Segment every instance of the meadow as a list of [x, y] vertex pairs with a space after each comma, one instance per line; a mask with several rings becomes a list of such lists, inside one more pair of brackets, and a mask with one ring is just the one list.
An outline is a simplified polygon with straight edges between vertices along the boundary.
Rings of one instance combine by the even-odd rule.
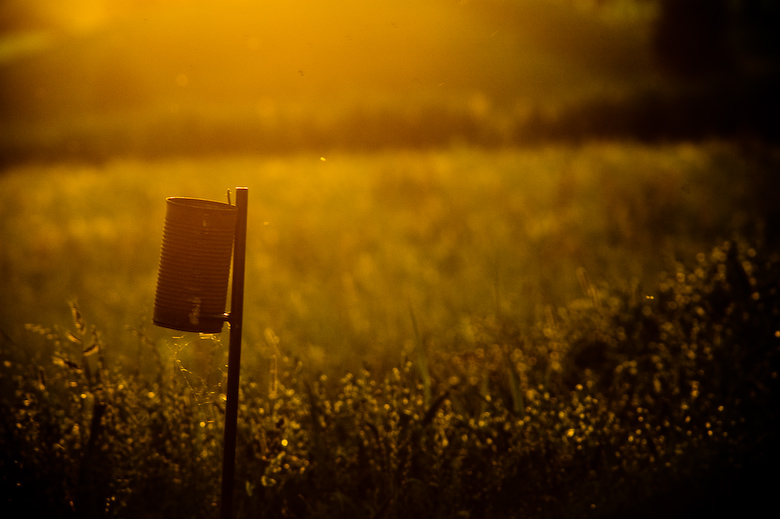
[[464, 146], [422, 150], [300, 152], [288, 155], [238, 155], [150, 160], [122, 158], [96, 163], [28, 164], [8, 168], [0, 175], [2, 383], [0, 491], [5, 506], [55, 517], [208, 517], [217, 512], [227, 335], [183, 334], [151, 326], [151, 309], [167, 195], [225, 200], [228, 187], [249, 186], [250, 203], [236, 504], [238, 517], [588, 517], [682, 515], [694, 510], [749, 512], [768, 501], [776, 479], [761, 472], [777, 458], [778, 278], [775, 150], [720, 142], [655, 145], [593, 141], [587, 144], [487, 149]]
[[450, 347], [469, 349], [469, 321], [472, 316], [500, 315], [524, 323], [533, 322], [547, 305], [556, 307], [582, 294], [582, 274], [601, 285], [652, 291], [662, 269], [742, 233], [761, 234], [762, 189], [768, 189], [761, 165], [728, 144], [650, 146], [596, 142], [585, 146], [551, 146], [539, 149], [482, 150], [477, 148], [369, 153], [339, 152], [272, 157], [237, 156], [146, 162], [121, 159], [102, 166], [71, 164], [20, 167], [2, 175], [2, 217], [4, 290], [3, 329], [15, 338], [24, 323], [48, 325], [69, 320], [68, 301], [74, 301], [127, 351], [125, 326], [148, 330], [167, 195], [227, 200], [226, 190], [244, 184], [251, 190], [246, 305], [253, 318], [246, 332], [260, 358], [268, 358], [267, 329], [295, 348], [296, 354], [313, 354], [318, 367], [336, 366], [363, 356], [379, 363], [396, 362], [398, 357], [382, 357], [416, 341], [414, 330]]

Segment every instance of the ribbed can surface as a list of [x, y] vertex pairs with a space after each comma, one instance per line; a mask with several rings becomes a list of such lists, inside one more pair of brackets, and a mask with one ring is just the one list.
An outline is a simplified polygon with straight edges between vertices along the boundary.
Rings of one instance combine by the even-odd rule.
[[155, 299], [153, 319], [154, 324], [175, 330], [208, 333], [220, 333], [223, 325], [237, 213], [237, 208], [225, 203], [191, 198], [173, 197], [167, 199], [167, 205]]

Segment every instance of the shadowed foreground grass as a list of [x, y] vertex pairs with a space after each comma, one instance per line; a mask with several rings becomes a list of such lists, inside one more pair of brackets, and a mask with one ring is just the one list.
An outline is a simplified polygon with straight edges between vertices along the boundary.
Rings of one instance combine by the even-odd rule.
[[[750, 514], [768, 504], [778, 480], [772, 468], [777, 461], [780, 282], [780, 258], [742, 243], [726, 243], [698, 256], [690, 265], [675, 264], [648, 297], [631, 290], [598, 289], [583, 277], [587, 298], [552, 310], [528, 327], [495, 316], [473, 323], [474, 350], [456, 353], [426, 349], [423, 343], [383, 376], [366, 369], [335, 378], [305, 372], [306, 359], [277, 355], [266, 372], [245, 372], [241, 388], [236, 512], [239, 517], [560, 517], [658, 516], [687, 517], [689, 513]], [[215, 517], [218, 504], [223, 403], [218, 386], [199, 381], [178, 360], [161, 357], [153, 343], [141, 335], [137, 341], [154, 369], [137, 373], [106, 362], [103, 352], [111, 347], [73, 305], [73, 323], [68, 331], [29, 327], [32, 334], [56, 348], [51, 359], [3, 339], [0, 434], [0, 498], [5, 508], [45, 517]]]

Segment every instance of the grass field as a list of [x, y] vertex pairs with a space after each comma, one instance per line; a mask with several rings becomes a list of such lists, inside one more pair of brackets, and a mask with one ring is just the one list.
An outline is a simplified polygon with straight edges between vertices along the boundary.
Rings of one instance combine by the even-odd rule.
[[226, 189], [245, 184], [250, 190], [245, 320], [236, 501], [239, 517], [409, 517], [608, 517], [627, 513], [672, 514], [688, 510], [752, 510], [776, 481], [757, 476], [776, 455], [778, 266], [773, 230], [774, 151], [720, 143], [650, 146], [595, 141], [589, 145], [493, 150], [474, 148], [366, 153], [337, 151], [283, 156], [232, 156], [152, 161], [118, 159], [99, 166], [74, 164], [18, 166], [0, 175], [2, 306], [2, 448], [0, 490], [3, 504], [55, 517], [205, 517], [217, 514], [226, 337], [171, 332], [150, 325], [166, 195], [224, 199]]
[[641, 290], [653, 291], [657, 274], [678, 258], [691, 257], [752, 224], [749, 163], [726, 145], [649, 147], [595, 143], [587, 146], [489, 152], [476, 149], [378, 154], [340, 153], [271, 158], [241, 157], [151, 162], [117, 161], [102, 167], [81, 166], [31, 167], [8, 172], [2, 177], [4, 302], [3, 330], [16, 338], [26, 322], [48, 325], [69, 319], [68, 301], [74, 300], [120, 345], [128, 338], [124, 326], [149, 327], [166, 196], [189, 196], [226, 200], [226, 189], [247, 184], [251, 198], [248, 253], [247, 293], [249, 356], [267, 357], [266, 330], [272, 330], [292, 353], [314, 357], [316, 366], [335, 366], [347, 361], [396, 362], [400, 351], [416, 341], [413, 326], [446, 349], [469, 349], [469, 320], [497, 314], [522, 322], [532, 322], [546, 305], [556, 306], [583, 295], [576, 272], [582, 268], [595, 284], [619, 287], [641, 282]]

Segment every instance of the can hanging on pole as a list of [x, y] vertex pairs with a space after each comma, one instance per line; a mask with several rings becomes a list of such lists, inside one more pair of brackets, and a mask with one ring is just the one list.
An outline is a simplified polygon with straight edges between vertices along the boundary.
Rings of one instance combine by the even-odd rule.
[[220, 333], [226, 318], [225, 309], [238, 209], [234, 206], [220, 202], [192, 198], [172, 197], [167, 199], [167, 206], [155, 299], [153, 321], [156, 325], [181, 331], [208, 333]]
[[[230, 336], [225, 415], [220, 519], [232, 518], [234, 486], [241, 347], [243, 323], [243, 307], [248, 201], [248, 188], [239, 186], [236, 190], [236, 206], [213, 201], [189, 198], [168, 198], [153, 318], [156, 325], [177, 330], [207, 333], [220, 333], [226, 320], [230, 326]], [[224, 313], [232, 256], [233, 271], [230, 313]]]

